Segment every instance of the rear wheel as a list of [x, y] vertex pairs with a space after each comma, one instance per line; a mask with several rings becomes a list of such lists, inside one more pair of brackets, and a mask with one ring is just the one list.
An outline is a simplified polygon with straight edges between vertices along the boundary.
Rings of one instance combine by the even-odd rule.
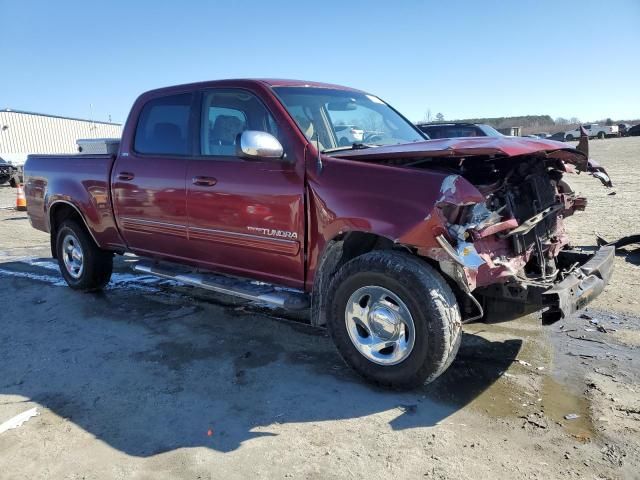
[[574, 140], [574, 136], [570, 134], [569, 133], [566, 137], [566, 141], [572, 141]]
[[606, 135], [605, 136], [605, 132], [601, 131], [599, 132], [598, 133], [598, 138], [600, 139], [604, 139]]
[[412, 388], [432, 381], [444, 372], [454, 359], [461, 341], [461, 318], [454, 294], [445, 280], [437, 271], [418, 258], [405, 253], [390, 251], [374, 251], [355, 258], [341, 267], [331, 282], [328, 292], [328, 328], [339, 352], [347, 364], [366, 379], [379, 385], [401, 388]]
[[112, 253], [100, 249], [95, 243], [84, 227], [74, 220], [67, 220], [58, 228], [56, 240], [56, 254], [61, 272], [68, 285], [72, 288], [84, 291], [94, 291], [102, 289], [109, 282], [113, 267], [113, 257]]

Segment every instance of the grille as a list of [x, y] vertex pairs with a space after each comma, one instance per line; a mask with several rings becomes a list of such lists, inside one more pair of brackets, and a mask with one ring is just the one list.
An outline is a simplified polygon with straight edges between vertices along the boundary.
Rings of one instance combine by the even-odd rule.
[[[554, 185], [546, 173], [533, 175], [529, 177], [515, 189], [511, 193], [508, 199], [509, 205], [516, 219], [521, 223], [532, 217], [556, 203], [556, 193]], [[513, 236], [515, 250], [520, 253], [526, 250], [536, 242], [536, 236], [544, 239], [549, 238], [555, 232], [558, 212], [549, 215], [541, 221], [528, 233]]]

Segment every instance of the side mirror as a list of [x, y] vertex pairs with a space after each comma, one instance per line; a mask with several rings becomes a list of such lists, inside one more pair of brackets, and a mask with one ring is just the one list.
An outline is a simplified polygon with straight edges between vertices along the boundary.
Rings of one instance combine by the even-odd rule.
[[266, 132], [253, 130], [246, 130], [241, 133], [238, 144], [238, 156], [249, 159], [266, 158], [279, 159], [283, 157], [284, 151], [283, 147], [276, 137]]

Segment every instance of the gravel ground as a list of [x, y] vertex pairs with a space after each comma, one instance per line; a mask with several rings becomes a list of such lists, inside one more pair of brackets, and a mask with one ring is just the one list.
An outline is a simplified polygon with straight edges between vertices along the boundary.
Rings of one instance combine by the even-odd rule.
[[[38, 414], [16, 428], [0, 432], [0, 477], [9, 479], [284, 478], [419, 478], [457, 479], [494, 478], [640, 478], [640, 427], [639, 380], [640, 308], [636, 291], [640, 285], [640, 258], [631, 250], [619, 253], [611, 286], [584, 313], [543, 329], [534, 315], [505, 324], [467, 324], [460, 354], [448, 372], [433, 384], [412, 392], [399, 393], [375, 389], [360, 381], [343, 365], [325, 333], [270, 311], [130, 272], [131, 257], [118, 258], [112, 283], [102, 295], [80, 294], [65, 287], [49, 253], [47, 236], [30, 228], [25, 214], [8, 208], [15, 202], [15, 190], [0, 186], [0, 378], [0, 424], [35, 407]], [[595, 245], [593, 230], [611, 239], [640, 232], [640, 151], [640, 137], [591, 142], [592, 155], [607, 168], [615, 183], [615, 196], [586, 174], [570, 180], [575, 189], [590, 197], [588, 209], [570, 218], [569, 227], [576, 244]]]

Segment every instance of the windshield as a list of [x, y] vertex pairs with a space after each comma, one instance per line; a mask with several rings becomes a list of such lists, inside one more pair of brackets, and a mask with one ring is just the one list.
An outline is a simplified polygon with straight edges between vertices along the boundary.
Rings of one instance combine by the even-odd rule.
[[485, 124], [481, 124], [477, 126], [479, 126], [487, 136], [504, 136], [504, 135], [491, 126]]
[[380, 99], [372, 95], [357, 92], [333, 89], [305, 87], [276, 87], [273, 89], [307, 138], [314, 143], [318, 142], [321, 151], [326, 152], [355, 148], [364, 148], [376, 146], [424, 141], [425, 137], [409, 122]]

